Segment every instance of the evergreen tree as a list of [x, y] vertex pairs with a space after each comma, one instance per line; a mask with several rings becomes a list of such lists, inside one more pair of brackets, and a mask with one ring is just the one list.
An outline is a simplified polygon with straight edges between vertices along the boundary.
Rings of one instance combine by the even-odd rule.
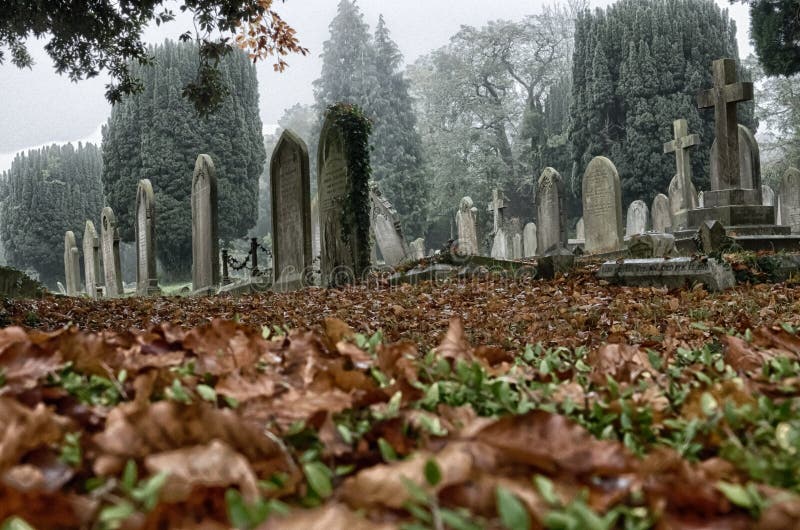
[[144, 90], [139, 94], [125, 98], [113, 107], [108, 123], [103, 130], [104, 180], [107, 202], [115, 210], [123, 240], [132, 241], [134, 233], [135, 199], [138, 181], [143, 178], [151, 179], [156, 196], [158, 256], [168, 275], [178, 278], [187, 277], [191, 267], [191, 181], [196, 156], [201, 153], [209, 154], [215, 163], [219, 185], [219, 236], [227, 240], [245, 236], [256, 221], [260, 178], [266, 157], [258, 108], [258, 86], [254, 67], [242, 51], [226, 56], [219, 64], [223, 82], [231, 88], [219, 111], [201, 119], [181, 95], [183, 85], [192, 78], [197, 68], [197, 51], [194, 44], [168, 42], [151, 50], [155, 63], [146, 66], [132, 65], [132, 70], [143, 79]]
[[0, 209], [0, 235], [9, 265], [22, 269], [35, 269], [39, 274], [42, 282], [54, 289], [57, 280], [64, 281], [64, 233], [71, 229], [78, 239], [82, 238], [86, 220], [92, 220], [97, 227], [103, 204], [102, 169], [102, 157], [100, 149], [96, 145], [79, 143], [76, 147], [71, 144], [48, 146], [17, 155], [10, 169], [2, 174], [2, 205]]
[[751, 26], [751, 39], [754, 45], [760, 64], [767, 75], [775, 76], [779, 75], [788, 76], [800, 73], [800, 0], [743, 0], [750, 4]]
[[401, 71], [402, 56], [397, 46], [391, 39], [382, 15], [376, 29], [374, 40], [374, 60], [377, 82], [369, 100], [368, 113], [374, 123], [371, 141], [373, 148], [371, 159], [374, 180], [378, 183], [383, 195], [388, 198], [399, 213], [406, 235], [423, 235], [426, 221], [428, 193], [422, 161], [421, 140], [416, 130], [416, 117], [410, 95], [408, 82]]
[[[674, 172], [674, 155], [662, 154], [662, 144], [672, 138], [672, 122], [679, 118], [687, 118], [691, 132], [700, 134], [701, 146], [692, 151], [693, 176], [698, 189], [708, 189], [710, 148], [714, 138], [714, 112], [697, 110], [695, 100], [697, 92], [712, 86], [712, 61], [724, 57], [738, 58], [735, 36], [735, 26], [724, 12], [711, 0], [621, 0], [605, 10], [582, 13], [577, 20], [573, 65], [572, 105], [570, 123], [573, 165], [572, 190], [578, 194], [583, 170], [594, 155], [609, 156], [620, 173], [624, 205], [636, 199], [651, 200], [655, 194], [666, 191]], [[740, 106], [739, 121], [754, 129], [753, 107], [751, 103]], [[747, 80], [748, 70], [739, 68], [740, 77]]]

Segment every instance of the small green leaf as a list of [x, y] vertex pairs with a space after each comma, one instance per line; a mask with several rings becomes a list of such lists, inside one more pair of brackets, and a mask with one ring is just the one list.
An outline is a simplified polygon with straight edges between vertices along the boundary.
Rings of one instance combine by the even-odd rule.
[[102, 509], [98, 516], [98, 522], [102, 524], [105, 528], [117, 529], [123, 521], [135, 513], [136, 510], [132, 504], [126, 501], [121, 501], [120, 503]]
[[701, 408], [703, 412], [706, 416], [712, 416], [719, 410], [719, 406], [716, 399], [708, 392], [704, 392], [701, 397]]
[[496, 499], [497, 509], [504, 527], [509, 530], [529, 530], [531, 526], [530, 518], [526, 508], [516, 496], [508, 490], [499, 485], [496, 490]]
[[424, 475], [427, 482], [430, 486], [434, 486], [438, 485], [442, 478], [441, 470], [438, 464], [435, 459], [430, 459], [425, 462], [424, 468]]
[[548, 478], [542, 475], [536, 475], [533, 480], [539, 492], [547, 503], [553, 506], [560, 505], [560, 501], [555, 491], [552, 481]]
[[346, 425], [342, 424], [337, 424], [336, 428], [339, 435], [344, 442], [350, 446], [353, 442], [353, 436], [351, 431]]
[[12, 517], [4, 522], [2, 526], [2, 530], [35, 530], [35, 528], [30, 525], [24, 520], [18, 517]]
[[310, 487], [320, 498], [327, 498], [332, 494], [333, 490], [331, 479], [331, 471], [321, 462], [316, 461], [303, 464], [303, 470]]
[[753, 500], [747, 491], [745, 487], [739, 484], [729, 483], [719, 481], [716, 486], [726, 497], [733, 504], [746, 509], [749, 509], [753, 507]]
[[135, 462], [133, 459], [129, 459], [126, 464], [123, 473], [121, 480], [121, 486], [124, 492], [129, 493], [133, 490], [136, 484], [137, 480], [137, 467]]
[[198, 384], [196, 389], [201, 398], [207, 401], [211, 402], [216, 403], [217, 399], [217, 394], [213, 387], [203, 384]]
[[392, 462], [397, 461], [398, 457], [393, 447], [382, 437], [378, 439], [378, 446], [382, 457], [385, 462]]

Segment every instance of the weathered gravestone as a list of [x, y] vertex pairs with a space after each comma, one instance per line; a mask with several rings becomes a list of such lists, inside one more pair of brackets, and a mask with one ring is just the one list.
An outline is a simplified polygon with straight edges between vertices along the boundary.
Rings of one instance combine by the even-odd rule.
[[792, 233], [800, 233], [800, 171], [796, 168], [789, 168], [784, 174], [781, 180], [780, 195], [781, 220], [783, 224], [790, 226]]
[[461, 199], [458, 211], [455, 218], [458, 235], [458, 253], [461, 255], [478, 255], [479, 251], [476, 224], [477, 209], [474, 205], [473, 200], [468, 196]]
[[671, 258], [630, 259], [605, 262], [598, 272], [598, 278], [614, 283], [628, 286], [651, 287], [665, 287], [671, 289], [691, 288], [695, 283], [702, 283], [708, 291], [721, 291], [732, 287], [736, 284], [732, 271], [726, 263], [718, 263], [714, 258], [707, 258], [697, 259], [689, 257]]
[[736, 65], [734, 59], [720, 59], [713, 62], [714, 88], [697, 95], [698, 108], [715, 108], [715, 138], [711, 156], [711, 190], [704, 191], [704, 207], [689, 212], [689, 225], [697, 227], [705, 220], [719, 220], [726, 226], [751, 225], [773, 225], [775, 220], [774, 207], [762, 206], [758, 148], [752, 135], [747, 129], [739, 126], [737, 116], [737, 104], [753, 99], [753, 84], [737, 82]]
[[628, 243], [628, 250], [631, 257], [636, 258], [655, 258], [672, 256], [677, 254], [675, 243], [675, 238], [673, 234], [659, 233], [648, 233], [644, 234], [638, 234], [631, 237]]
[[523, 243], [524, 257], [533, 257], [537, 255], [538, 242], [537, 225], [531, 222], [526, 224], [523, 230]]
[[100, 258], [99, 237], [92, 221], [87, 220], [85, 226], [82, 244], [83, 248], [84, 262], [84, 273], [86, 294], [91, 298], [96, 299], [100, 297], [99, 292]]
[[768, 185], [762, 183], [762, 204], [766, 206], [776, 206], [775, 193], [772, 188]]
[[699, 136], [695, 134], [689, 134], [687, 121], [683, 118], [673, 121], [674, 139], [664, 144], [663, 149], [664, 153], [675, 153], [676, 163], [676, 173], [669, 185], [669, 198], [672, 210], [672, 218], [671, 225], [678, 229], [687, 227], [687, 218], [689, 210], [696, 207], [695, 201], [696, 191], [692, 182], [692, 171], [688, 149], [699, 144]]
[[280, 291], [295, 290], [303, 286], [306, 271], [310, 268], [313, 260], [312, 254], [310, 181], [308, 149], [304, 141], [289, 130], [284, 130], [272, 154], [270, 166], [272, 221], [273, 289]]
[[648, 231], [648, 227], [650, 214], [649, 209], [644, 201], [636, 200], [629, 205], [626, 218], [626, 235], [629, 237], [638, 234], [642, 234]]
[[704, 192], [702, 191], [698, 193], [697, 198], [697, 203], [699, 208], [704, 208]]
[[523, 242], [521, 233], [515, 233], [512, 238], [512, 255], [513, 259], [521, 259], [524, 255]]
[[104, 207], [101, 214], [101, 249], [103, 261], [104, 277], [106, 293], [106, 297], [115, 297], [123, 294], [123, 290], [120, 253], [120, 240], [118, 228], [113, 210], [109, 207]]
[[604, 157], [596, 157], [588, 164], [583, 177], [582, 186], [583, 218], [585, 222], [585, 251], [590, 254], [595, 254], [620, 251], [623, 244], [623, 230], [620, 181], [616, 168], [610, 160]]
[[584, 220], [582, 216], [577, 222], [576, 225], [576, 239], [581, 241], [585, 240], [585, 229]]
[[425, 241], [423, 238], [419, 238], [409, 243], [411, 253], [414, 260], [420, 260], [425, 258]]
[[672, 218], [670, 208], [670, 202], [668, 197], [663, 194], [657, 194], [653, 201], [651, 210], [652, 222], [652, 229], [656, 232], [667, 233], [672, 231]]
[[542, 255], [546, 255], [558, 249], [567, 249], [566, 206], [566, 199], [563, 180], [557, 171], [550, 167], [546, 167], [537, 181], [536, 198], [537, 220], [537, 250]]
[[376, 185], [370, 192], [371, 211], [370, 216], [370, 222], [374, 232], [375, 240], [386, 265], [394, 267], [409, 258], [410, 251], [404, 237], [398, 214], [391, 204], [380, 192]]
[[220, 260], [218, 230], [218, 201], [217, 182], [213, 160], [207, 154], [201, 154], [197, 158], [193, 174], [191, 200], [192, 222], [192, 251], [193, 255], [192, 276], [192, 287], [194, 292], [198, 294], [207, 294], [213, 292], [220, 281]]
[[135, 237], [136, 243], [136, 272], [137, 294], [141, 296], [148, 296], [160, 293], [158, 285], [156, 265], [155, 200], [152, 184], [149, 179], [141, 179], [138, 185], [136, 199]]
[[511, 259], [513, 255], [513, 244], [511, 240], [511, 236], [504, 227], [500, 227], [496, 231], [494, 235], [490, 256], [494, 259], [505, 260]]
[[65, 244], [64, 257], [66, 292], [67, 296], [76, 296], [80, 294], [80, 254], [77, 245], [75, 236], [72, 231], [65, 232]]
[[508, 200], [504, 193], [497, 188], [493, 192], [493, 200], [488, 204], [487, 211], [493, 214], [493, 241], [490, 254], [493, 259], [508, 260], [513, 256], [513, 244], [512, 239], [513, 235], [506, 225], [504, 213]]
[[318, 191], [320, 224], [321, 270], [322, 283], [326, 286], [337, 286], [355, 282], [370, 265], [370, 213], [368, 175], [352, 175], [350, 168], [361, 166], [363, 162], [368, 162], [368, 151], [363, 155], [366, 160], [348, 160], [348, 147], [344, 144], [348, 139], [339, 127], [333, 114], [329, 112], [321, 131], [318, 152]]
[[705, 254], [710, 254], [719, 253], [728, 249], [732, 245], [733, 241], [728, 235], [722, 223], [716, 220], [708, 220], [703, 223], [698, 230], [698, 235], [701, 243], [702, 249]]

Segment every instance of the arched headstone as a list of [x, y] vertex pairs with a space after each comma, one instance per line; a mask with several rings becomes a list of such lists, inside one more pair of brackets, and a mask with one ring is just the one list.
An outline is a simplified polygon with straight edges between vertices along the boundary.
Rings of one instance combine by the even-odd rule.
[[761, 189], [762, 187], [762, 204], [766, 206], [776, 206], [775, 194], [772, 188], [768, 185], [762, 184]]
[[98, 288], [100, 287], [99, 277], [100, 273], [100, 251], [98, 234], [92, 221], [86, 220], [84, 234], [82, 243], [84, 258], [84, 273], [86, 294], [91, 298], [95, 299], [99, 298]]
[[192, 283], [194, 292], [209, 292], [215, 289], [220, 281], [220, 259], [218, 233], [218, 193], [217, 182], [213, 160], [207, 154], [201, 154], [197, 158], [193, 174], [191, 199], [192, 221], [192, 251], [193, 255], [192, 276]]
[[606, 157], [595, 157], [588, 165], [585, 171], [582, 183], [583, 217], [585, 224], [585, 251], [590, 254], [595, 254], [620, 251], [623, 244], [623, 229], [620, 180], [615, 165]]
[[310, 182], [308, 149], [304, 141], [289, 130], [284, 130], [272, 154], [270, 169], [272, 215], [272, 244], [274, 277], [273, 288], [280, 290], [293, 290], [302, 287], [305, 272], [310, 268], [313, 260], [312, 254]]
[[136, 254], [137, 258], [136, 269], [137, 295], [146, 296], [159, 293], [156, 266], [155, 197], [150, 179], [141, 179], [138, 185], [136, 199], [135, 237], [136, 241]]
[[781, 181], [780, 194], [781, 222], [785, 225], [790, 226], [792, 233], [800, 233], [800, 171], [796, 168], [789, 168], [784, 174]]
[[626, 218], [626, 235], [628, 237], [639, 234], [643, 234], [648, 231], [648, 227], [650, 214], [649, 209], [645, 202], [641, 200], [634, 200], [629, 206]]
[[458, 235], [458, 252], [462, 255], [477, 255], [479, 252], [476, 224], [477, 209], [474, 205], [473, 201], [470, 197], [466, 196], [461, 199], [458, 211], [455, 218]]
[[532, 257], [536, 256], [538, 245], [537, 225], [531, 222], [526, 224], [523, 230], [523, 240], [524, 258]]
[[120, 240], [118, 228], [113, 210], [109, 207], [104, 207], [101, 214], [101, 246], [106, 294], [107, 297], [115, 297], [123, 294], [120, 253]]
[[670, 200], [665, 194], [657, 194], [653, 201], [651, 210], [652, 222], [652, 228], [655, 232], [666, 233], [672, 231], [672, 227], [670, 205]]

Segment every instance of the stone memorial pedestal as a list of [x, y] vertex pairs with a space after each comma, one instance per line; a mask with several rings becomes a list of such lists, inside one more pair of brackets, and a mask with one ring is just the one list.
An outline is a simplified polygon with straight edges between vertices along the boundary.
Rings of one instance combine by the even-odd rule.
[[598, 278], [620, 285], [643, 287], [665, 287], [671, 289], [691, 288], [695, 283], [701, 283], [710, 291], [720, 291], [733, 287], [736, 282], [729, 264], [717, 262], [714, 258], [706, 258], [698, 259], [686, 257], [673, 258], [629, 259], [604, 262], [597, 274]]

